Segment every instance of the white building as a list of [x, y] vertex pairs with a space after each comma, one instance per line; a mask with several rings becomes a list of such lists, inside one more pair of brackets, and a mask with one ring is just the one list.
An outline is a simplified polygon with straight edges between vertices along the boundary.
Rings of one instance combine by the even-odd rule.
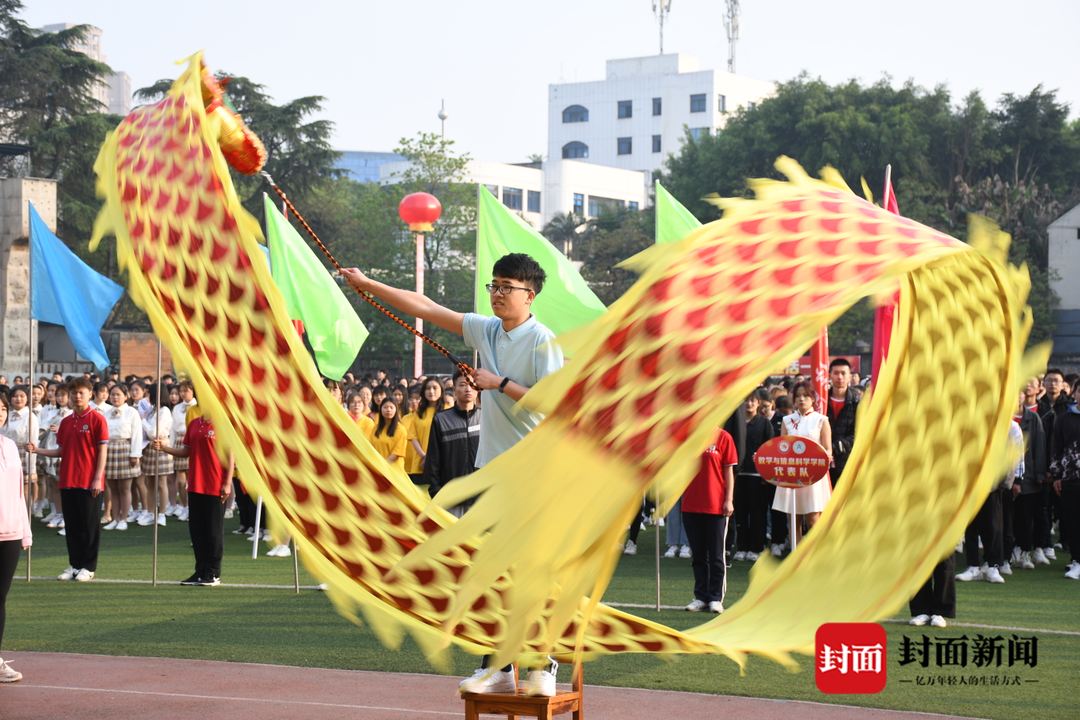
[[[508, 207], [517, 212], [537, 230], [541, 230], [555, 215], [570, 212], [587, 217], [595, 217], [603, 206], [623, 206], [635, 211], [646, 207], [648, 199], [647, 173], [619, 168], [601, 166], [581, 161], [556, 159], [541, 163], [507, 164], [472, 160], [466, 167], [464, 182], [482, 184]], [[404, 161], [383, 164], [379, 167], [381, 184], [395, 184], [410, 164]]]
[[[131, 79], [126, 72], [116, 72], [107, 77], [105, 82], [94, 86], [93, 95], [103, 106], [103, 111], [116, 115], [126, 116], [132, 111], [132, 100]], [[91, 26], [84, 41], [75, 43], [72, 49], [83, 53], [96, 61], [108, 63], [102, 48], [103, 30]], [[71, 22], [43, 26], [43, 32], [55, 33], [75, 27]]]
[[1054, 345], [1050, 365], [1059, 367], [1067, 372], [1080, 370], [1080, 285], [1075, 281], [1080, 275], [1080, 205], [1064, 214], [1048, 226], [1048, 239], [1049, 267], [1057, 273], [1050, 281], [1051, 289], [1059, 296], [1060, 304], [1055, 313], [1056, 328], [1053, 339]]
[[677, 153], [684, 138], [684, 126], [694, 134], [718, 132], [724, 126], [729, 113], [740, 107], [749, 107], [775, 92], [775, 84], [718, 70], [699, 70], [698, 58], [685, 54], [669, 54], [607, 61], [606, 80], [549, 85], [549, 125], [548, 158], [581, 160], [588, 163], [648, 172], [660, 168], [669, 153]]

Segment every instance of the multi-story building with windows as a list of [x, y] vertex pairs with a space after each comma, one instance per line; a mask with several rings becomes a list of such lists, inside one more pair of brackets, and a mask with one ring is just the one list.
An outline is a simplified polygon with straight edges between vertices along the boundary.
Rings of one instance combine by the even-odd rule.
[[722, 129], [730, 112], [740, 107], [751, 107], [776, 91], [773, 83], [737, 75], [720, 70], [700, 70], [698, 58], [683, 53], [607, 61], [607, 77], [603, 80], [549, 85], [549, 126], [548, 157], [578, 160], [594, 164], [649, 172], [661, 167], [668, 153], [677, 153], [688, 128], [692, 135], [717, 132]]
[[[105, 82], [94, 86], [93, 95], [102, 105], [102, 111], [111, 114], [125, 116], [132, 111], [132, 95], [131, 80], [127, 73], [120, 71], [109, 75]], [[103, 63], [107, 62], [103, 49], [103, 32], [100, 28], [92, 27], [83, 41], [74, 45], [72, 49], [82, 52], [91, 58]], [[75, 27], [71, 22], [43, 26], [42, 31], [50, 33], [55, 33]]]

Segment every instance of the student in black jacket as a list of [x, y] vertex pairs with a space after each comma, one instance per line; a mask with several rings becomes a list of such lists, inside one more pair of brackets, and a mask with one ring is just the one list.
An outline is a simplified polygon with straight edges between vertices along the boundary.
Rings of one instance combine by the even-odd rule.
[[766, 500], [768, 483], [762, 479], [755, 466], [754, 455], [763, 444], [774, 437], [772, 422], [759, 412], [762, 404], [771, 404], [771, 395], [763, 388], [758, 388], [747, 399], [745, 405], [747, 419], [745, 423], [745, 452], [739, 462], [734, 490], [734, 512], [737, 531], [737, 551], [734, 556], [735, 561], [756, 561], [765, 548], [766, 536], [766, 520], [770, 505]]
[[[460, 371], [456, 371], [453, 377], [455, 406], [435, 415], [432, 422], [424, 468], [423, 480], [429, 487], [429, 493], [433, 498], [447, 483], [476, 471], [475, 463], [480, 437], [480, 409], [475, 405], [476, 393]], [[450, 509], [451, 513], [460, 517], [474, 504], [472, 499]]]
[[830, 382], [830, 391], [826, 409], [826, 415], [832, 429], [832, 453], [835, 467], [830, 468], [830, 477], [834, 490], [842, 474], [855, 439], [855, 425], [858, 400], [855, 392], [850, 389], [852, 375], [850, 362], [843, 358], [836, 358], [830, 364], [829, 372]]

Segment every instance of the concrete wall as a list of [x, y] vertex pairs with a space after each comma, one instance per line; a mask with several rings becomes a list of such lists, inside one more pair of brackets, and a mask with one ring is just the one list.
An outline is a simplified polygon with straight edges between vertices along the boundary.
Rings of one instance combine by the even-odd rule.
[[1077, 281], [1080, 277], [1080, 205], [1066, 213], [1048, 226], [1049, 255], [1049, 266], [1058, 276], [1050, 281], [1051, 287], [1061, 300], [1055, 314], [1056, 327], [1053, 338], [1054, 346], [1050, 364], [1062, 368], [1066, 373], [1080, 370], [1080, 285]]

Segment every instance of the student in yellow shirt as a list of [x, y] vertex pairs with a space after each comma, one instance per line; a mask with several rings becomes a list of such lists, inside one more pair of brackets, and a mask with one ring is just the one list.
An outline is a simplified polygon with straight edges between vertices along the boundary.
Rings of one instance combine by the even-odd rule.
[[348, 413], [353, 420], [358, 426], [366, 438], [370, 441], [374, 432], [375, 427], [375, 423], [368, 415], [369, 404], [361, 393], [358, 392], [351, 395], [348, 402]]
[[401, 424], [398, 406], [391, 398], [386, 397], [379, 406], [379, 419], [372, 438], [372, 444], [377, 452], [389, 462], [405, 470], [405, 455], [407, 444], [407, 434], [405, 428]]
[[440, 410], [440, 406], [443, 390], [441, 383], [432, 377], [424, 382], [422, 397], [416, 411], [408, 416], [408, 439], [410, 445], [406, 453], [406, 470], [416, 485], [424, 485], [423, 478], [424, 460], [426, 456], [432, 422], [436, 413]]

